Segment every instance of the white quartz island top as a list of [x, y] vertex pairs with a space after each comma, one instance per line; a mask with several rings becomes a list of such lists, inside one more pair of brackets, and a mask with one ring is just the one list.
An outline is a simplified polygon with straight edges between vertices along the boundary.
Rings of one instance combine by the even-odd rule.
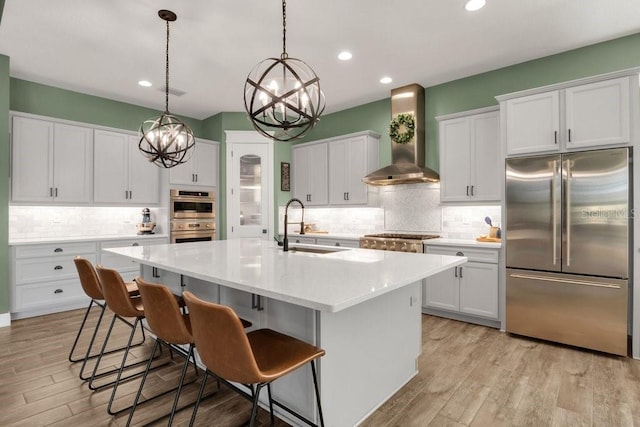
[[[466, 262], [467, 258], [440, 255], [404, 253], [352, 248], [324, 254], [284, 251], [272, 241], [257, 239], [234, 239], [205, 242], [169, 244], [103, 249], [105, 251], [125, 256], [139, 263], [191, 277], [325, 312], [337, 312], [369, 300]], [[336, 248], [313, 245], [306, 247], [336, 250]], [[297, 243], [289, 248], [306, 246]]]

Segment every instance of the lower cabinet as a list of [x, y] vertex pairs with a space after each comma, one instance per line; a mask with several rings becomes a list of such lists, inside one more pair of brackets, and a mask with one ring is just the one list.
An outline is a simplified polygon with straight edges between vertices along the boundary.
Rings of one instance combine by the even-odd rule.
[[428, 312], [429, 308], [494, 320], [499, 320], [499, 296], [498, 249], [482, 249], [458, 247], [426, 246], [426, 253], [453, 256], [464, 256], [468, 257], [468, 262], [435, 275], [425, 280], [423, 295], [423, 306]]
[[355, 239], [348, 239], [326, 238], [316, 238], [316, 245], [321, 245], [342, 247], [359, 248], [359, 240]]
[[12, 247], [11, 259], [11, 312], [13, 318], [19, 318], [40, 315], [82, 307], [88, 302], [88, 298], [80, 286], [77, 272], [73, 260], [75, 256], [85, 257], [93, 263], [97, 262], [95, 242], [80, 243], [54, 243], [18, 246]]

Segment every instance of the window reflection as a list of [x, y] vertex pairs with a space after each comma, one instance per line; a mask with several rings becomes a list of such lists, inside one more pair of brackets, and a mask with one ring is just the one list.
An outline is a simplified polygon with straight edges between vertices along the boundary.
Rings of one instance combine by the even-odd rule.
[[261, 213], [262, 209], [261, 205], [262, 201], [261, 192], [262, 194], [262, 176], [261, 157], [254, 155], [245, 155], [240, 158], [240, 191], [239, 195], [240, 201], [240, 225], [256, 225], [260, 226], [262, 223]]

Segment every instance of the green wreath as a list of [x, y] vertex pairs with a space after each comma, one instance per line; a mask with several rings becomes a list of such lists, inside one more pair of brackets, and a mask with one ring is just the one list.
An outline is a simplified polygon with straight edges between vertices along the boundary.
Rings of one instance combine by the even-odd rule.
[[[399, 144], [407, 144], [413, 139], [415, 132], [415, 123], [413, 114], [407, 113], [402, 113], [394, 117], [391, 122], [389, 128], [389, 135], [392, 141], [394, 141]], [[405, 128], [401, 133], [400, 131], [401, 125]]]

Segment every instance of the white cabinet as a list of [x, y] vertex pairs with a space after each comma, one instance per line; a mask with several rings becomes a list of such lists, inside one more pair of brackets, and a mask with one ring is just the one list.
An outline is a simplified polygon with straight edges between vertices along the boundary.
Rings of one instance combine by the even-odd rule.
[[632, 90], [637, 90], [637, 75], [600, 80], [582, 84], [573, 83], [557, 85], [558, 89], [521, 96], [517, 94], [498, 97], [504, 112], [507, 155], [516, 155], [577, 149], [600, 146], [627, 144], [631, 141]]
[[11, 311], [14, 318], [26, 317], [56, 312], [78, 308], [83, 306], [87, 303], [88, 299], [80, 284], [77, 271], [73, 260], [75, 256], [82, 256], [94, 264], [96, 260], [96, 245], [93, 241], [85, 243], [57, 243], [17, 246], [12, 248], [11, 255], [11, 286], [12, 300]]
[[100, 203], [158, 204], [160, 199], [159, 189], [160, 185], [160, 169], [154, 164], [148, 161], [140, 152], [138, 148], [138, 137], [129, 134], [100, 130], [95, 130], [94, 163], [94, 201]]
[[378, 153], [379, 137], [372, 134], [366, 134], [357, 136], [334, 139], [328, 142], [329, 156], [329, 203], [337, 205], [358, 204], [367, 204], [367, 186], [361, 179], [378, 167]]
[[168, 239], [164, 238], [148, 238], [139, 238], [104, 241], [99, 243], [99, 263], [104, 267], [117, 270], [121, 275], [125, 281], [131, 281], [136, 277], [140, 275], [140, 265], [133, 261], [122, 256], [103, 251], [102, 249], [131, 246], [137, 246], [163, 244], [168, 243]]
[[194, 152], [189, 160], [185, 163], [169, 169], [170, 184], [175, 185], [184, 185], [213, 187], [217, 186], [219, 165], [219, 148], [217, 142], [203, 140], [198, 138], [194, 148]]
[[293, 163], [292, 167], [293, 179], [293, 197], [301, 200], [306, 206], [321, 205], [326, 205], [328, 202], [328, 143], [310, 143], [308, 144], [294, 146], [292, 150]]
[[502, 169], [500, 162], [499, 117], [498, 110], [480, 112], [475, 111], [439, 117], [441, 196], [441, 202], [476, 201], [499, 201], [501, 197], [500, 184], [500, 176]]
[[318, 237], [316, 240], [316, 244], [318, 245], [333, 246], [342, 247], [359, 248], [359, 239], [343, 239], [337, 238], [321, 237], [323, 238]]
[[12, 120], [12, 144], [11, 197], [13, 202], [44, 202], [87, 203], [91, 201], [92, 179], [92, 161], [93, 151], [92, 130], [88, 128], [24, 117], [14, 116]]
[[498, 265], [498, 249], [481, 249], [461, 247], [454, 247], [432, 246], [426, 245], [426, 253], [453, 256], [464, 256], [468, 257], [468, 262], [425, 279], [423, 298], [423, 305], [427, 310], [431, 308], [494, 320], [499, 320], [499, 288]]

